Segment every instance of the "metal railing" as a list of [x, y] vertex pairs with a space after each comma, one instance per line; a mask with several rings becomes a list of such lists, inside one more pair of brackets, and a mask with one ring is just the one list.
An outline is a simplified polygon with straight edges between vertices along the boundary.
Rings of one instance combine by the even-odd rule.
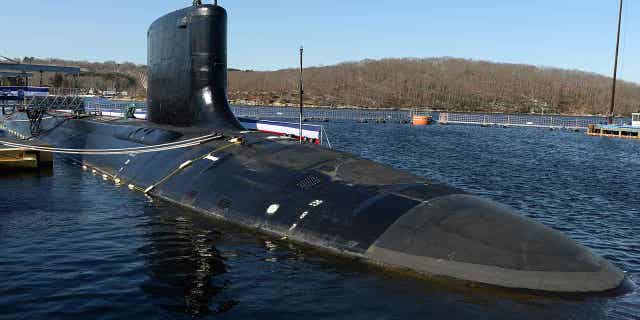
[[42, 97], [34, 97], [28, 100], [26, 104], [27, 108], [44, 108], [45, 110], [52, 109], [61, 109], [76, 110], [83, 106], [83, 98], [78, 96], [44, 96]]
[[86, 113], [91, 114], [102, 116], [103, 115], [117, 116], [119, 114], [124, 115], [127, 108], [131, 106], [135, 107], [137, 112], [146, 112], [146, 103], [144, 102], [127, 101], [111, 100], [103, 98], [93, 97], [84, 98], [84, 108]]
[[[316, 122], [331, 121], [386, 122], [409, 123], [414, 115], [432, 115], [441, 124], [465, 124], [472, 125], [559, 128], [576, 129], [585, 129], [591, 124], [601, 124], [606, 122], [606, 118], [594, 116], [576, 116], [513, 114], [495, 114], [442, 112], [436, 113], [426, 110], [382, 110], [360, 109], [312, 108], [303, 108], [304, 120]], [[83, 97], [83, 103], [86, 113], [101, 115], [112, 115], [123, 114], [128, 107], [135, 106], [137, 114], [142, 114], [146, 112], [146, 102], [121, 101], [95, 97]], [[270, 120], [268, 119], [293, 120], [299, 120], [299, 109], [291, 107], [264, 107], [235, 105], [230, 108], [237, 117]], [[77, 89], [61, 89], [55, 93], [82, 92]], [[618, 118], [615, 123], [624, 124], [628, 119]]]
[[[438, 122], [442, 124], [466, 124], [470, 125], [501, 126], [539, 127], [548, 128], [586, 129], [591, 124], [599, 124], [607, 122], [605, 117], [584, 117], [562, 116], [523, 115], [499, 114], [484, 114], [452, 113], [444, 112], [439, 114]], [[624, 123], [625, 119], [619, 118], [615, 121], [620, 124]]]
[[79, 88], [66, 88], [54, 87], [50, 87], [49, 90], [49, 95], [54, 96], [78, 96], [85, 95], [89, 94], [89, 89]]
[[[394, 122], [405, 123], [411, 119], [411, 112], [402, 110], [382, 110], [360, 109], [312, 108], [303, 108], [303, 118], [308, 121], [356, 121], [379, 122]], [[243, 106], [232, 106], [232, 110], [236, 116], [257, 119], [291, 119], [295, 120], [299, 119], [299, 109], [291, 107], [265, 107]]]
[[325, 145], [325, 140], [326, 142], [326, 146], [330, 149], [332, 149], [333, 148], [329, 137], [327, 132], [324, 126], [321, 126], [320, 139], [320, 143], [321, 145]]

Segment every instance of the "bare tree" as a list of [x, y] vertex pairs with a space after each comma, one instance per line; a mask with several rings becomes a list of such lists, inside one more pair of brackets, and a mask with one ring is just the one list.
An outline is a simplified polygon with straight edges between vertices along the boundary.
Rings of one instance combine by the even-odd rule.
[[[334, 66], [310, 68], [306, 70], [306, 96], [308, 104], [323, 106], [350, 106], [380, 108], [427, 108], [462, 111], [519, 112], [539, 112], [544, 109], [548, 113], [587, 114], [606, 113], [607, 100], [610, 95], [609, 78], [592, 73], [516, 64], [508, 64], [450, 58], [368, 60], [338, 64]], [[240, 102], [250, 101], [257, 104], [295, 104], [296, 70], [279, 70], [269, 72], [235, 71], [230, 73], [230, 98]], [[640, 85], [623, 81], [619, 86], [617, 112], [624, 115], [636, 110], [640, 104]]]

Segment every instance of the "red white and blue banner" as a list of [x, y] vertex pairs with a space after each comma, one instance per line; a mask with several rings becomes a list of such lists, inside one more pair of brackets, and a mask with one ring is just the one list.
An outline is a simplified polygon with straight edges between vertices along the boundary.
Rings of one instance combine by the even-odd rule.
[[[249, 130], [257, 130], [263, 132], [272, 133], [280, 135], [292, 135], [298, 137], [300, 136], [300, 127], [299, 123], [284, 122], [278, 121], [257, 120], [244, 118], [237, 118], [244, 127]], [[322, 126], [316, 125], [302, 124], [302, 136], [306, 138], [320, 140], [321, 138]]]

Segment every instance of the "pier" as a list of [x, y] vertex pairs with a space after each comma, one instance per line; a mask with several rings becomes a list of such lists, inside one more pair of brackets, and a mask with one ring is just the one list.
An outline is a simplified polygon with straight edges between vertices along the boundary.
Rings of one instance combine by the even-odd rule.
[[52, 154], [47, 152], [33, 151], [17, 148], [0, 148], [0, 170], [5, 169], [32, 169], [44, 167], [52, 167], [53, 162], [53, 158]]
[[619, 125], [590, 125], [587, 130], [587, 134], [591, 136], [598, 136], [618, 138], [636, 139], [640, 139], [640, 127], [629, 126]]
[[[54, 159], [53, 157], [53, 153], [44, 151], [37, 151], [26, 148], [12, 147], [8, 147], [0, 143], [0, 171], [20, 169], [25, 169], [52, 168]], [[21, 141], [7, 139], [5, 136], [2, 140], [22, 143], [28, 145], [38, 146], [42, 147], [44, 145]], [[8, 129], [11, 134], [17, 136], [18, 132]]]

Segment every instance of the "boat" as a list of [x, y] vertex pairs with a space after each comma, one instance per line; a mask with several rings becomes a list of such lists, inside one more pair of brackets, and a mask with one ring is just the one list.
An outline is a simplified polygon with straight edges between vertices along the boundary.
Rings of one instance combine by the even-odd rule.
[[[42, 121], [35, 134], [27, 114], [19, 113], [1, 123], [8, 131], [55, 147], [38, 147], [33, 150], [48, 150], [69, 157], [79, 170], [91, 171], [118, 185], [251, 230], [393, 270], [434, 278], [495, 287], [546, 292], [591, 294], [616, 290], [624, 282], [625, 274], [611, 263], [560, 232], [524, 216], [512, 208], [441, 183], [346, 153], [263, 132], [246, 130], [230, 110], [227, 95], [227, 11], [219, 4], [203, 4], [196, 0], [193, 5], [166, 15], [153, 22], [148, 31], [148, 120], [124, 119], [105, 121], [89, 116], [75, 117], [59, 114]], [[16, 147], [16, 143], [2, 141], [3, 145]]]

